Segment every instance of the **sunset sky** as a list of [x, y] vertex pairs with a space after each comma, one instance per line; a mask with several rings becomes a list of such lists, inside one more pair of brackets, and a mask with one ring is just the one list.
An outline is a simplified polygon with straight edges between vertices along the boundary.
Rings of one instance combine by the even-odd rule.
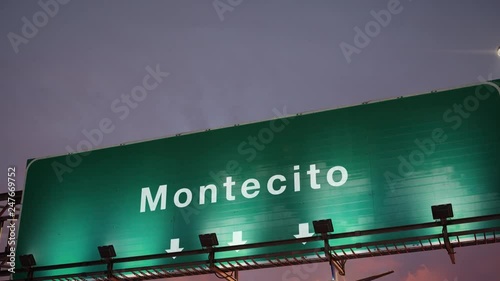
[[[125, 118], [116, 120], [114, 132], [105, 135], [99, 147], [245, 123], [274, 118], [273, 108], [285, 108], [288, 114], [354, 105], [367, 101], [391, 98], [478, 83], [482, 77], [489, 79], [500, 79], [500, 57], [495, 53], [500, 42], [500, 0], [461, 1], [393, 0], [355, 1], [174, 0], [170, 1], [104, 1], [52, 0], [28, 1], [0, 0], [0, 116], [1, 139], [0, 154], [2, 169], [0, 181], [5, 182], [7, 167], [14, 165], [21, 171], [18, 176], [20, 190], [24, 183], [26, 159], [64, 154], [84, 138], [82, 131], [96, 128], [102, 118], [113, 115], [110, 105], [141, 82], [148, 66], [169, 73]], [[500, 280], [500, 246], [496, 244], [457, 249], [457, 265], [452, 265], [445, 250], [351, 261], [347, 263], [347, 280], [354, 280], [392, 270], [397, 272], [379, 280], [392, 281], [433, 281]], [[306, 275], [288, 274], [289, 267], [241, 272], [240, 281], [284, 280], [330, 280], [330, 270], [327, 264], [317, 264]], [[191, 281], [220, 280], [213, 276], [196, 276], [177, 280]]]

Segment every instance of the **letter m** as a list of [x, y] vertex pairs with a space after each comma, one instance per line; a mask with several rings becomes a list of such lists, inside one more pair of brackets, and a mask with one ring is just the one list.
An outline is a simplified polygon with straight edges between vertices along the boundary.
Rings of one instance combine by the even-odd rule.
[[155, 211], [157, 207], [159, 201], [161, 200], [161, 204], [160, 209], [162, 210], [166, 209], [166, 208], [166, 207], [167, 185], [160, 185], [157, 192], [154, 201], [149, 187], [142, 188], [141, 193], [141, 198], [140, 211], [141, 213], [146, 211], [146, 201], [149, 206], [150, 211]]

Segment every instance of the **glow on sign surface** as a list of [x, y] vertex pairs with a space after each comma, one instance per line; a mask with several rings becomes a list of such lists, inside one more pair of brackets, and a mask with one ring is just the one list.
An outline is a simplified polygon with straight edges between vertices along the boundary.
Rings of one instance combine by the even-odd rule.
[[[97, 246], [114, 245], [118, 258], [201, 249], [198, 234], [216, 233], [221, 246], [237, 245], [313, 236], [311, 221], [331, 218], [337, 233], [428, 222], [432, 219], [429, 206], [452, 202], [456, 218], [461, 218], [500, 213], [499, 179], [500, 161], [500, 97], [496, 87], [483, 84], [456, 89], [339, 109], [279, 118], [274, 120], [130, 144], [87, 152], [33, 160], [29, 165], [20, 224], [19, 241], [16, 255], [34, 254], [38, 266], [98, 260]], [[220, 254], [220, 258], [242, 256], [318, 246], [314, 243], [264, 249], [249, 249]], [[128, 263], [117, 267], [129, 267], [174, 263], [172, 258]], [[193, 256], [178, 256], [174, 262], [207, 260], [205, 255]], [[105, 268], [96, 267], [59, 270], [50, 274], [72, 273]], [[362, 240], [346, 237], [341, 243], [356, 243]], [[376, 239], [393, 239], [395, 235], [385, 235]], [[464, 226], [456, 225], [450, 230], [465, 230]], [[474, 227], [494, 226], [484, 222]]]

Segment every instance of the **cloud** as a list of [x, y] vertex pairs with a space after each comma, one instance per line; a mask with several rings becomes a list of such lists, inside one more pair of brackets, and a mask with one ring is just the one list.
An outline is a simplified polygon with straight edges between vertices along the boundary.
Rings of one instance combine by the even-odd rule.
[[346, 264], [346, 274], [349, 280], [355, 280], [367, 277], [368, 276], [379, 274], [386, 272], [390, 270], [400, 271], [403, 265], [400, 260], [399, 260], [393, 256], [383, 256], [381, 257], [376, 257], [364, 259], [357, 259], [350, 261]]
[[420, 267], [414, 273], [410, 272], [409, 272], [407, 277], [406, 277], [405, 281], [444, 281], [446, 280], [441, 273], [440, 273], [436, 271], [431, 271], [424, 265], [420, 265]]

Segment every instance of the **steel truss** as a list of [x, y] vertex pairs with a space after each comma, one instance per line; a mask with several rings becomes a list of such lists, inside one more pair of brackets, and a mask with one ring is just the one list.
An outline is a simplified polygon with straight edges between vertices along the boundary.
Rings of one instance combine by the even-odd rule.
[[[345, 265], [348, 260], [362, 258], [445, 249], [448, 253], [452, 263], [455, 263], [455, 248], [500, 242], [500, 214], [458, 219], [444, 220], [426, 223], [335, 234], [328, 234], [318, 235], [306, 238], [275, 241], [223, 247], [211, 248], [173, 253], [168, 253], [101, 260], [18, 269], [15, 272], [28, 272], [28, 280], [97, 280], [128, 280], [133, 281], [207, 274], [216, 274], [219, 278], [231, 281], [238, 281], [238, 271], [305, 264], [320, 262], [329, 262], [341, 275], [345, 275]], [[323, 247], [246, 256], [242, 257], [216, 259], [217, 254], [236, 250], [253, 249], [284, 245], [292, 245], [305, 242], [315, 242], [324, 241]], [[403, 238], [342, 245], [336, 245], [335, 241], [342, 238], [365, 237], [369, 235], [373, 235], [393, 233], [430, 228], [441, 228], [441, 233]], [[206, 254], [207, 260], [196, 262], [184, 262], [161, 265], [123, 269], [113, 269], [114, 264], [129, 262], [160, 259], [172, 257], [199, 255]], [[36, 277], [36, 273], [51, 270], [90, 266], [107, 265], [105, 271], [42, 277]], [[476, 229], [464, 231], [448, 232], [448, 226], [455, 225], [462, 225], [488, 221], [499, 221], [498, 227]], [[6, 276], [11, 273], [5, 270], [1, 270], [0, 275]], [[4, 257], [3, 264], [7, 253], [5, 251], [0, 257]], [[0, 202], [2, 198], [0, 193]]]

